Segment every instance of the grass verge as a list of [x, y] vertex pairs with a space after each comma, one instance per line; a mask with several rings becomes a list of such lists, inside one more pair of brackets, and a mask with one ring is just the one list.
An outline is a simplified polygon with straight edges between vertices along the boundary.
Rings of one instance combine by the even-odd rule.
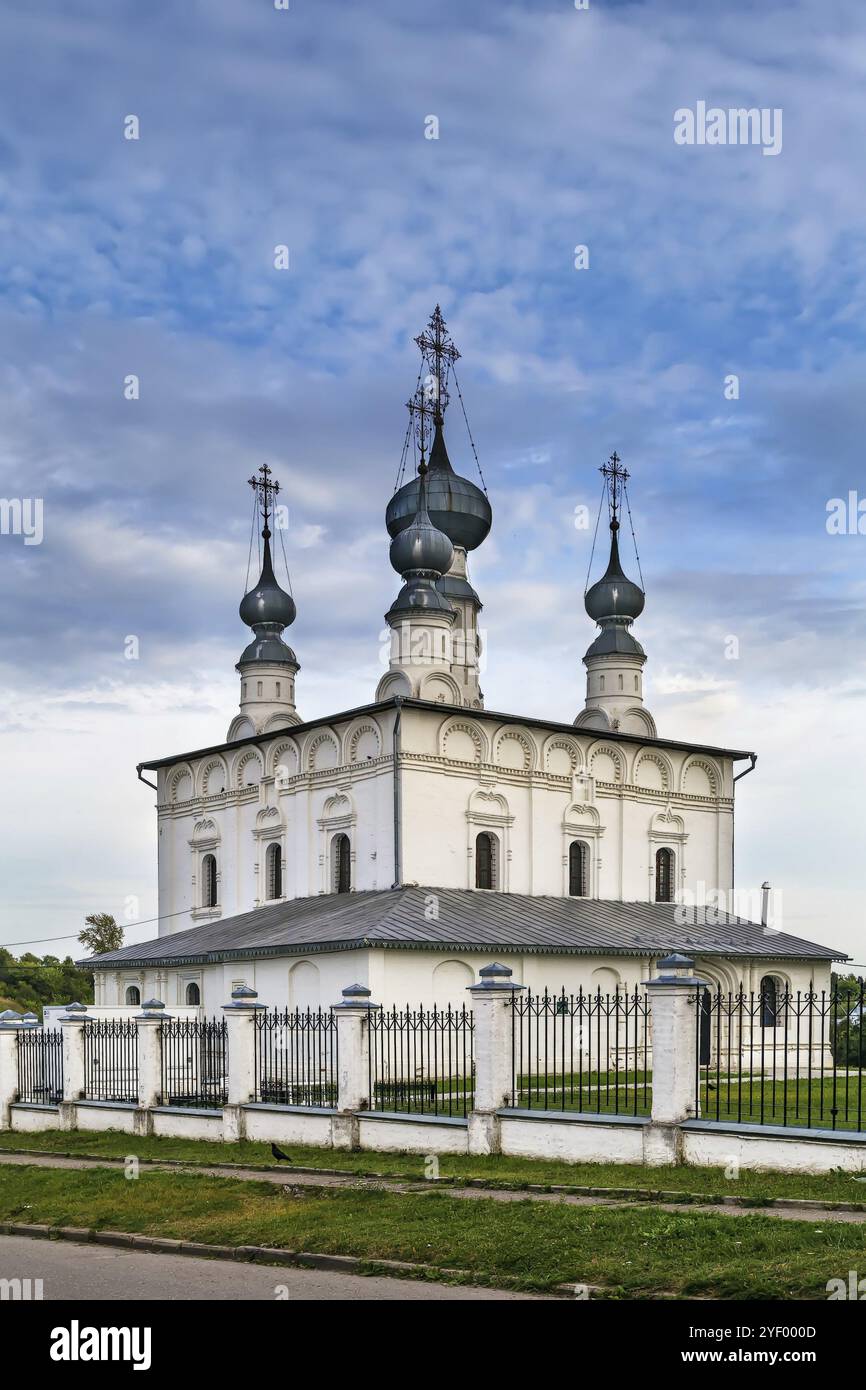
[[[513, 1186], [532, 1183], [691, 1193], [707, 1196], [736, 1196], [757, 1204], [778, 1197], [866, 1203], [866, 1183], [856, 1181], [849, 1173], [835, 1172], [822, 1176], [741, 1171], [736, 1181], [726, 1177], [724, 1169], [670, 1166], [649, 1168], [630, 1164], [572, 1164], [556, 1160], [539, 1161], [501, 1156], [484, 1157], [440, 1155], [438, 1159], [440, 1177], [456, 1180], [484, 1180]], [[34, 1134], [0, 1132], [0, 1150], [22, 1149], [121, 1158], [133, 1153], [142, 1159], [182, 1161], [206, 1165], [213, 1162], [275, 1166], [269, 1143], [246, 1141], [229, 1143], [154, 1137], [136, 1137], [118, 1132], [48, 1131]], [[297, 1166], [420, 1180], [425, 1177], [426, 1156], [375, 1152], [343, 1152], [295, 1144], [283, 1146]]]
[[789, 1222], [752, 1214], [734, 1220], [719, 1215], [640, 1208], [573, 1207], [481, 1198], [468, 1203], [438, 1189], [420, 1195], [354, 1188], [311, 1194], [248, 1180], [143, 1170], [135, 1182], [112, 1170], [69, 1171], [20, 1166], [0, 1168], [0, 1220], [118, 1230], [214, 1244], [261, 1244], [299, 1251], [353, 1255], [365, 1260], [400, 1260], [469, 1271], [473, 1282], [545, 1290], [566, 1282], [603, 1285], [609, 1297], [650, 1298], [669, 1293], [679, 1298], [758, 1299], [825, 1298], [827, 1280], [846, 1275], [863, 1257], [863, 1229], [843, 1223]]

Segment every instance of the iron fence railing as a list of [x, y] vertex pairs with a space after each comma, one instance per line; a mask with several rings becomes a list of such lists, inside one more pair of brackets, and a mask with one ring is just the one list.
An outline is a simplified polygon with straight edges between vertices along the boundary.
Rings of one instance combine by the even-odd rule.
[[579, 991], [575, 994], [516, 992], [511, 1001], [512, 1102], [515, 1107], [590, 1113], [648, 1115], [651, 1107], [650, 1015], [647, 998], [636, 989], [607, 994]]
[[63, 1098], [63, 1038], [59, 1029], [33, 1028], [20, 1029], [16, 1034], [17, 1054], [18, 1096], [19, 1101], [32, 1104], [59, 1104]]
[[866, 1086], [863, 1081], [866, 1040], [864, 984], [825, 991], [786, 993], [777, 990], [748, 993], [724, 993], [703, 988], [697, 992], [697, 1059], [695, 1089], [696, 1115], [710, 1120], [810, 1128], [862, 1131], [866, 1120]]
[[330, 1011], [296, 1009], [283, 1011], [261, 1010], [255, 1014], [255, 1098], [265, 1103], [331, 1108], [337, 1104], [338, 1040], [336, 1019]]
[[161, 1101], [162, 1105], [217, 1109], [227, 1104], [228, 1058], [227, 1041], [227, 1025], [225, 1019], [167, 1019], [160, 1024], [161, 1042]]
[[475, 1087], [474, 1041], [474, 1015], [465, 1008], [411, 1008], [407, 1005], [404, 1009], [371, 1010], [369, 1021], [369, 1090], [371, 1106], [373, 1110], [466, 1117], [473, 1106]]
[[138, 1031], [135, 1019], [92, 1019], [84, 1023], [84, 1072], [85, 1080], [84, 1095], [86, 1099], [127, 1102], [138, 1102]]

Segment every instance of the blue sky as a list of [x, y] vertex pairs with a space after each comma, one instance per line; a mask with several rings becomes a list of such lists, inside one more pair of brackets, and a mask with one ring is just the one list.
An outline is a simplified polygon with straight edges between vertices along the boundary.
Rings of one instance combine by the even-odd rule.
[[[398, 462], [418, 356], [412, 342], [438, 300], [462, 353], [461, 382], [494, 508], [494, 530], [471, 568], [485, 604], [488, 706], [570, 720], [583, 703], [582, 655], [593, 633], [581, 605], [591, 534], [574, 529], [574, 506], [597, 504], [598, 467], [615, 446], [628, 466], [648, 602], [636, 632], [648, 652], [647, 699], [663, 735], [757, 749], [760, 763], [738, 794], [738, 880], [782, 889], [786, 929], [866, 955], [862, 923], [866, 537], [827, 535], [826, 502], [864, 483], [864, 192], [866, 24], [857, 0], [813, 4], [558, 3], [340, 4], [314, 0], [202, 0], [31, 5], [7, 0], [0, 19], [0, 493], [45, 499], [43, 544], [1, 535], [2, 584], [3, 942], [70, 935], [45, 949], [68, 949], [86, 911], [137, 912], [127, 939], [146, 939], [155, 910], [155, 813], [133, 770], [139, 760], [220, 740], [235, 709], [249, 512], [246, 478], [265, 459], [276, 469], [289, 503], [301, 713], [309, 718], [371, 699], [378, 676], [382, 616], [395, 592], [382, 517]], [[676, 145], [673, 112], [697, 104], [782, 109], [783, 149]], [[471, 455], [455, 402], [448, 432], [453, 462], [471, 476]], [[124, 400], [123, 377], [140, 377], [140, 400]], [[290, 270], [273, 269], [275, 245], [290, 247]], [[123, 659], [128, 634], [140, 638], [140, 661]], [[589, 270], [574, 269], [574, 246], [589, 246]], [[127, 115], [139, 117], [140, 139], [122, 138]], [[739, 376], [739, 400], [724, 398], [728, 374]], [[727, 636], [739, 638], [739, 660], [725, 659]], [[439, 140], [424, 139], [429, 115], [439, 118]]]

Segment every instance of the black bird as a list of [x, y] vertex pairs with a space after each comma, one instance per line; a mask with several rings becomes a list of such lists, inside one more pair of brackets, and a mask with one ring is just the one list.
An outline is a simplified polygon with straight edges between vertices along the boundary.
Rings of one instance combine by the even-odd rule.
[[271, 1151], [274, 1158], [280, 1161], [292, 1164], [293, 1162], [289, 1155], [285, 1154], [276, 1144], [272, 1143], [271, 1147]]

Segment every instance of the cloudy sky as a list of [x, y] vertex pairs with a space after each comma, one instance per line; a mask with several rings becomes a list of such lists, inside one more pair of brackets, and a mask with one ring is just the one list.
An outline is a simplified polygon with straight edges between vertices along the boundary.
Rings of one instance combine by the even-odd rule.
[[[582, 655], [593, 633], [581, 603], [593, 532], [574, 527], [575, 506], [597, 507], [599, 466], [614, 447], [627, 463], [648, 603], [637, 633], [648, 652], [647, 701], [663, 735], [757, 750], [758, 768], [737, 790], [737, 883], [781, 888], [785, 929], [843, 948], [864, 963], [862, 784], [866, 755], [866, 535], [827, 533], [827, 502], [865, 488], [864, 191], [866, 21], [861, 0], [622, 3], [618, 0], [439, 0], [435, 3], [247, 0], [5, 0], [0, 22], [0, 494], [45, 502], [42, 544], [1, 534], [2, 942], [64, 952], [90, 910], [129, 919], [129, 942], [154, 935], [156, 859], [153, 794], [135, 781], [136, 762], [220, 741], [238, 704], [236, 661], [246, 637], [236, 613], [246, 573], [252, 470], [272, 464], [288, 500], [300, 712], [308, 718], [371, 700], [378, 677], [382, 616], [396, 590], [382, 514], [394, 483], [418, 358], [412, 341], [438, 300], [462, 354], [460, 381], [494, 509], [494, 529], [471, 569], [485, 604], [487, 706], [570, 721], [583, 703]], [[698, 106], [781, 110], [782, 146], [676, 144], [674, 111]], [[472, 477], [472, 452], [455, 402], [448, 434], [453, 463]], [[274, 269], [275, 246], [289, 247], [289, 270]], [[139, 377], [140, 399], [124, 399], [124, 378]], [[589, 268], [575, 269], [575, 246], [588, 247]], [[138, 637], [139, 660], [125, 659], [127, 637]]]

